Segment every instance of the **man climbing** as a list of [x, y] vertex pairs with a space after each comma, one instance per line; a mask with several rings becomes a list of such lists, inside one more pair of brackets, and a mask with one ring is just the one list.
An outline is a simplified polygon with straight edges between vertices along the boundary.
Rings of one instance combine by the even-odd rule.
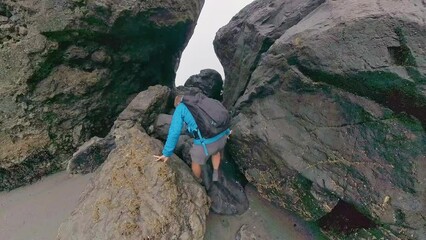
[[200, 93], [194, 96], [176, 96], [174, 101], [175, 111], [172, 118], [166, 142], [162, 152], [162, 156], [155, 156], [156, 160], [166, 162], [173, 153], [177, 143], [184, 123], [186, 124], [187, 130], [194, 139], [193, 145], [190, 152], [192, 162], [191, 167], [194, 174], [201, 181], [201, 165], [204, 165], [210, 156], [212, 157], [213, 173], [213, 181], [218, 181], [219, 167], [221, 159], [221, 153], [225, 146], [228, 137], [231, 133], [229, 128], [230, 122], [230, 117], [227, 111], [219, 101], [208, 98]]

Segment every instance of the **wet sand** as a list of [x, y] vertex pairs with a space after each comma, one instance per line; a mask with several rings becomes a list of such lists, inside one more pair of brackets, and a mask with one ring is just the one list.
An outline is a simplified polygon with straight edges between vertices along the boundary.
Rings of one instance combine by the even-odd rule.
[[[64, 171], [47, 177], [29, 186], [22, 187], [9, 192], [0, 192], [0, 240], [6, 239], [11, 240], [54, 240], [60, 225], [70, 214], [77, 204], [79, 198], [93, 174], [71, 176]], [[250, 202], [250, 209], [240, 216], [223, 216], [211, 213], [207, 220], [207, 229], [204, 240], [234, 240], [237, 232], [244, 223], [248, 230], [254, 233], [256, 239], [275, 240], [273, 239], [306, 240], [315, 239], [308, 226], [302, 221], [281, 209], [275, 207], [265, 200], [261, 199], [253, 187], [247, 187], [246, 191]]]
[[34, 184], [16, 189], [9, 192], [0, 192], [0, 240], [52, 240], [56, 238], [57, 231], [61, 223], [70, 215], [72, 211], [77, 205], [78, 200], [89, 180], [92, 174], [71, 176], [65, 172], [61, 172], [44, 178]]
[[205, 236], [205, 240], [227, 239], [234, 240], [238, 232], [242, 225], [246, 225], [248, 230], [253, 234], [253, 239], [262, 240], [311, 240], [318, 239], [310, 228], [305, 222], [288, 212], [274, 206], [266, 200], [261, 198], [253, 186], [247, 186], [245, 189], [250, 205], [249, 209], [244, 214], [236, 216], [226, 216], [210, 213], [210, 214], [207, 220], [207, 230]]

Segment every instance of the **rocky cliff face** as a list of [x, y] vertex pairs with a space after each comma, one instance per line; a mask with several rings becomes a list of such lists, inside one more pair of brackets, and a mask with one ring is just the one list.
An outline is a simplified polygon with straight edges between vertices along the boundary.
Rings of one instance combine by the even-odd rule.
[[277, 204], [294, 211], [309, 220], [316, 220], [328, 213], [340, 200], [349, 204], [381, 226], [372, 230], [357, 232], [367, 238], [377, 235], [384, 235], [386, 239], [421, 239], [425, 237], [426, 141], [426, 40], [426, 3], [420, 0], [410, 1], [346, 1], [316, 0], [295, 1], [270, 0], [254, 2], [245, 8], [217, 33], [214, 46], [225, 70], [224, 103], [234, 111], [234, 133], [230, 146], [234, 158], [249, 181], [253, 183], [263, 195]]
[[179, 58], [192, 33], [203, 4], [204, 0], [170, 1], [135, 1], [75, 0], [55, 1], [51, 0], [29, 1], [16, 1], [4, 0], [0, 5], [0, 191], [21, 185], [62, 166], [61, 162], [67, 159], [75, 149], [92, 136], [105, 136], [117, 116], [137, 93], [151, 85], [160, 84], [172, 86]]

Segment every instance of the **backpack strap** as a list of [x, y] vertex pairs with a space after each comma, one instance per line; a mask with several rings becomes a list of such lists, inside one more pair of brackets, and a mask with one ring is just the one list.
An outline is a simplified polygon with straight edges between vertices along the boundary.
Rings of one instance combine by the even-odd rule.
[[206, 139], [202, 137], [200, 132], [198, 128], [197, 130], [197, 134], [200, 139], [194, 139], [194, 144], [198, 145], [202, 145], [204, 149], [206, 156], [208, 156], [208, 151], [206, 145], [217, 141], [221, 138], [226, 135], [230, 135], [231, 134], [231, 130], [229, 128], [214, 137]]
[[205, 140], [201, 135], [201, 133], [199, 129], [197, 129], [198, 136], [202, 146], [203, 146], [204, 152], [206, 155], [206, 156], [210, 155], [208, 153], [208, 150], [206, 146]]

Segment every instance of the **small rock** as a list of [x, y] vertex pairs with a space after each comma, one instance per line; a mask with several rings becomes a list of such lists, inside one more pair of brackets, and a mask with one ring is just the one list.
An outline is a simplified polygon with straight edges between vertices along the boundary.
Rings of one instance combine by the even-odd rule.
[[64, 58], [68, 60], [82, 59], [86, 58], [89, 54], [85, 49], [80, 47], [74, 46], [70, 46], [66, 51], [64, 55]]
[[79, 143], [82, 133], [83, 127], [83, 125], [79, 125], [75, 127], [74, 126], [72, 133], [73, 142], [73, 146], [77, 147]]
[[93, 61], [99, 63], [106, 63], [110, 62], [111, 58], [104, 50], [99, 50], [95, 52], [91, 55], [92, 62]]
[[4, 25], [0, 25], [0, 31], [9, 31], [14, 29], [14, 25], [10, 24], [2, 24]]
[[18, 34], [22, 36], [23, 36], [27, 35], [28, 31], [27, 28], [21, 26], [19, 27], [18, 28]]
[[235, 240], [256, 240], [257, 238], [255, 234], [254, 235], [253, 230], [249, 229], [249, 228], [246, 224], [242, 225], [237, 234], [235, 238]]
[[[104, 162], [108, 155], [116, 146], [115, 142], [113, 137], [109, 136], [110, 137], [104, 138], [94, 137], [79, 147], [78, 151], [74, 153], [72, 158], [68, 161], [67, 171], [74, 174], [77, 173], [81, 173], [86, 174], [94, 171]], [[81, 129], [77, 129], [76, 131], [81, 131]]]
[[129, 121], [140, 123], [143, 127], [147, 129], [150, 125], [154, 123], [158, 115], [163, 112], [167, 105], [167, 100], [169, 96], [170, 92], [170, 88], [163, 86], [158, 85], [150, 87], [146, 90], [138, 94], [131, 102], [126, 109], [121, 112], [117, 119], [117, 120], [124, 121], [131, 120]]
[[384, 200], [383, 201], [382, 206], [384, 207], [389, 203], [390, 199], [390, 197], [389, 196], [385, 196]]
[[0, 23], [5, 23], [9, 21], [9, 18], [4, 16], [0, 16]]
[[191, 76], [185, 83], [184, 86], [187, 87], [194, 87], [198, 88], [207, 96], [211, 98], [219, 99], [221, 98], [221, 94], [223, 83], [222, 77], [221, 76], [216, 70], [210, 69], [203, 69], [205, 70], [201, 70], [199, 74]]
[[147, 130], [147, 132], [148, 134], [152, 134], [154, 131], [154, 125], [150, 125]]

